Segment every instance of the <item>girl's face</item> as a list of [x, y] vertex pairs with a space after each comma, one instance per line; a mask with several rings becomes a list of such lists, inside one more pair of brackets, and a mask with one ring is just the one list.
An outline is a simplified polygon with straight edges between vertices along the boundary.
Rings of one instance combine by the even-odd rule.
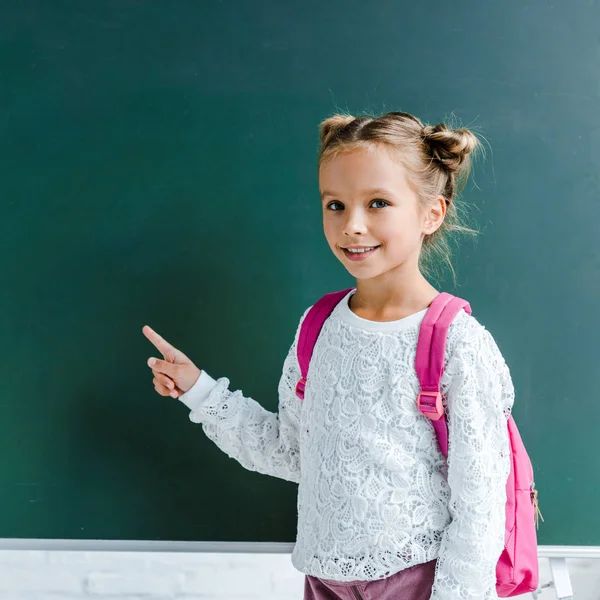
[[422, 207], [417, 195], [408, 183], [403, 166], [388, 149], [371, 143], [370, 146], [344, 152], [322, 164], [319, 170], [319, 180], [322, 202], [324, 232], [330, 247], [334, 254], [356, 279], [372, 279], [396, 269], [418, 268], [418, 260], [424, 235], [433, 233], [441, 224], [445, 213], [445, 203], [442, 199], [427, 210]]

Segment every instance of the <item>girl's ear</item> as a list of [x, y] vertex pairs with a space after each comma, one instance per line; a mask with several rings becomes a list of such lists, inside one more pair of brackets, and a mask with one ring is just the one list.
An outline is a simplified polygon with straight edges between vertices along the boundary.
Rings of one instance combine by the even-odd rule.
[[447, 206], [445, 198], [442, 196], [438, 196], [429, 206], [425, 211], [424, 218], [423, 232], [427, 235], [432, 235], [443, 223], [446, 214]]

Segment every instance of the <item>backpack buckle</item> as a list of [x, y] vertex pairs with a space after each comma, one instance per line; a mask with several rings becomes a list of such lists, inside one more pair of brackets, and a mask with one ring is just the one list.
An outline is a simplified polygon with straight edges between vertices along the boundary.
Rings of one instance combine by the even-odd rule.
[[432, 420], [438, 420], [444, 415], [444, 409], [442, 401], [442, 394], [438, 391], [421, 391], [418, 396], [417, 403], [419, 410], [426, 416]]
[[302, 377], [297, 384], [296, 389], [296, 394], [300, 400], [304, 400], [304, 395], [306, 382], [306, 378]]

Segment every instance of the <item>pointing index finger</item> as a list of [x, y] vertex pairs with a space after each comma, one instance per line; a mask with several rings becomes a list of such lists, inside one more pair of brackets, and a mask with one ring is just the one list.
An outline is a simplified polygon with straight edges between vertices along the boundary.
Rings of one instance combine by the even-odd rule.
[[171, 350], [173, 350], [172, 346], [150, 327], [146, 325], [142, 330], [144, 334], [147, 338], [163, 355], [167, 354]]

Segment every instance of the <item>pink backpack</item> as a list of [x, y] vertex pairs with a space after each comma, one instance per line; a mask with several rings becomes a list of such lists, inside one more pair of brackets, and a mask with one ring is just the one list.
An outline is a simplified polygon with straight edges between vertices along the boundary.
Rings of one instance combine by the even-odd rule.
[[[538, 586], [538, 558], [536, 528], [539, 512], [533, 478], [533, 468], [512, 416], [508, 419], [508, 429], [512, 460], [506, 490], [507, 494], [504, 550], [500, 556], [496, 571], [498, 597], [505, 598], [535, 591]], [[420, 411], [432, 421], [441, 451], [447, 460], [448, 454], [448, 430], [440, 390], [440, 381], [443, 373], [446, 341], [449, 327], [455, 317], [462, 309], [471, 314], [469, 302], [443, 292], [434, 299], [421, 324], [416, 355], [416, 371], [422, 388], [416, 401]], [[324, 295], [311, 309], [302, 324], [298, 344], [298, 358], [302, 377], [296, 388], [296, 395], [303, 400], [309, 364], [315, 344], [324, 323], [338, 303], [354, 288]]]

